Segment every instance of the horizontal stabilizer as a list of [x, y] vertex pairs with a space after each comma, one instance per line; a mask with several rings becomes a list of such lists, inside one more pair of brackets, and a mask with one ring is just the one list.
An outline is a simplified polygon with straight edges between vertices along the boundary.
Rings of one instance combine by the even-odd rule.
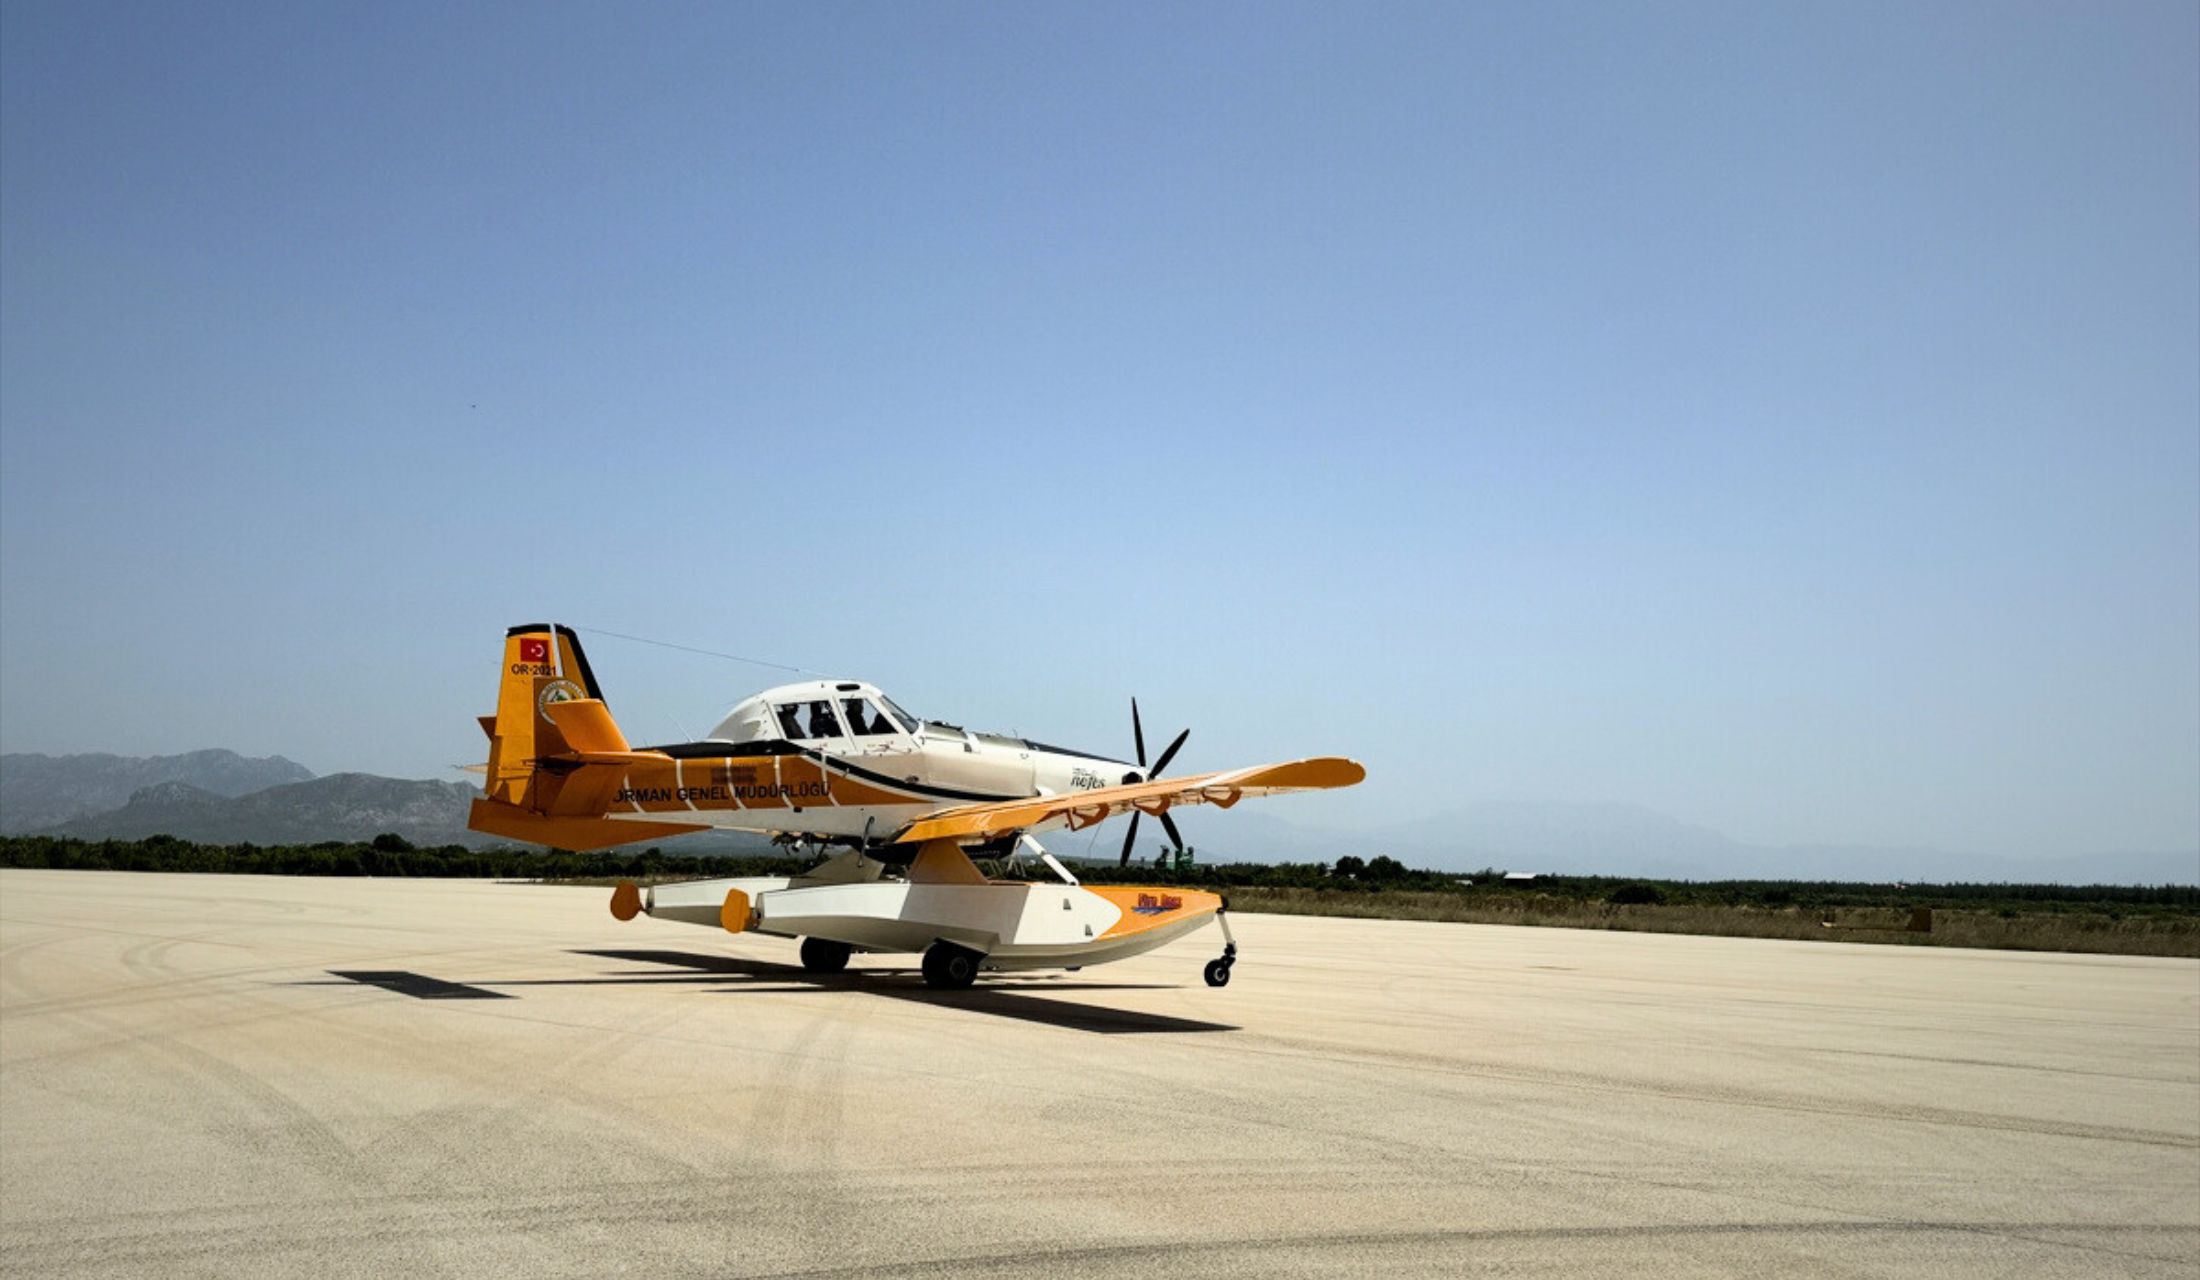
[[542, 707], [544, 712], [558, 728], [569, 748], [578, 753], [627, 753], [630, 746], [601, 699], [586, 698], [551, 702]]

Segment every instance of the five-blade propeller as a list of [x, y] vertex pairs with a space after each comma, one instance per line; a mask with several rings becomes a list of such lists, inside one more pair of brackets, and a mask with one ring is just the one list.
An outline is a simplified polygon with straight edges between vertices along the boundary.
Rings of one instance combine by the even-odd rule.
[[[1132, 698], [1134, 738], [1139, 769], [1136, 781], [1148, 781], [1160, 776], [1189, 736], [1189, 728], [1184, 729], [1167, 746], [1156, 761], [1148, 768], [1141, 720], [1136, 699]], [[1134, 808], [1122, 847], [1119, 866], [1128, 866], [1142, 813]], [[1184, 846], [1180, 832], [1168, 812], [1164, 811], [1158, 815], [1176, 850], [1181, 850]]]

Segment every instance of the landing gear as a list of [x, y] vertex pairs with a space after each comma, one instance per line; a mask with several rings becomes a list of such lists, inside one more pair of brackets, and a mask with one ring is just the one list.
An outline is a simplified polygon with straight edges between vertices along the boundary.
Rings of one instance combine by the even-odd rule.
[[925, 983], [936, 989], [950, 990], [968, 988], [974, 983], [983, 957], [982, 953], [944, 941], [937, 941], [925, 953], [921, 964]]
[[846, 969], [854, 948], [847, 944], [816, 937], [805, 937], [800, 945], [800, 957], [803, 968], [808, 972], [820, 974], [838, 973]]
[[1207, 986], [1219, 988], [1228, 984], [1237, 953], [1237, 948], [1228, 923], [1225, 907], [1215, 914], [1226, 940], [1226, 945], [1222, 956], [1208, 963], [1203, 970]]

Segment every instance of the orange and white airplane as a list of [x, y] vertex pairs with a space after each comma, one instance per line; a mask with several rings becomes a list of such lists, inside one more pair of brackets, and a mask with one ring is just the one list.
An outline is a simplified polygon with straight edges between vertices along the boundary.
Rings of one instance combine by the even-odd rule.
[[[1171, 886], [1084, 886], [1032, 837], [1053, 828], [1082, 829], [1128, 812], [1123, 860], [1127, 863], [1140, 814], [1155, 815], [1182, 848], [1170, 808], [1206, 802], [1227, 808], [1244, 797], [1355, 785], [1366, 775], [1359, 763], [1334, 757], [1159, 779], [1189, 733], [1179, 733], [1149, 769], [1134, 702], [1137, 764], [912, 717], [869, 683], [825, 680], [780, 686], [739, 703], [703, 741], [631, 747], [613, 719], [573, 630], [537, 623], [508, 630], [496, 714], [479, 718], [490, 744], [483, 795], [471, 806], [470, 828], [519, 840], [585, 851], [715, 828], [767, 833], [830, 855], [801, 876], [730, 878], [615, 890], [611, 911], [624, 921], [638, 914], [801, 939], [801, 959], [812, 972], [840, 971], [855, 951], [923, 953], [924, 979], [934, 987], [967, 987], [981, 970], [1079, 968], [1146, 952], [1216, 919], [1225, 934], [1225, 951], [1204, 972], [1209, 985], [1226, 985], [1236, 953], [1220, 894]], [[1055, 873], [1056, 882], [987, 879], [970, 855], [1013, 857], [1028, 847]]]

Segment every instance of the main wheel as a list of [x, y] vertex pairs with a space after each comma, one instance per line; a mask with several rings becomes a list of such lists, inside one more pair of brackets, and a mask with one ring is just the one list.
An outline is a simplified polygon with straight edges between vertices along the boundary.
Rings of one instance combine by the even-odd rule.
[[961, 989], [970, 987], [975, 981], [982, 956], [977, 952], [945, 942], [937, 942], [923, 955], [922, 970], [926, 984], [938, 989]]
[[1212, 987], [1223, 987], [1229, 983], [1232, 963], [1229, 959], [1217, 959], [1208, 963], [1204, 970], [1205, 982]]
[[807, 937], [801, 942], [800, 953], [801, 963], [806, 971], [823, 974], [841, 972], [847, 967], [853, 950], [851, 945], [821, 938]]

